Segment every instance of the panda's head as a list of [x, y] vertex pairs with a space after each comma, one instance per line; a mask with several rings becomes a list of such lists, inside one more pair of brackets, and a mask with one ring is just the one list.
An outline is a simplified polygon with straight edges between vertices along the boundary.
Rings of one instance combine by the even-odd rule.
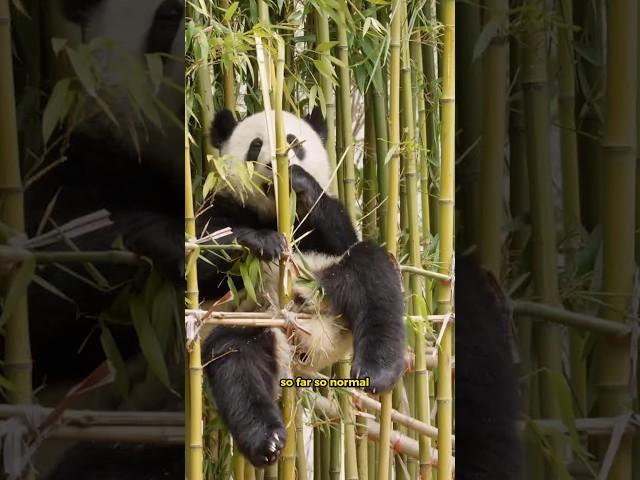
[[[87, 107], [99, 112], [78, 126], [81, 132], [97, 138], [108, 138], [112, 141], [141, 149], [142, 158], [164, 158], [168, 161], [180, 160], [183, 147], [184, 83], [184, 0], [60, 0], [60, 8], [63, 15], [71, 24], [78, 27], [80, 42], [89, 44], [96, 41], [91, 68], [95, 70], [98, 81], [98, 96], [107, 103], [112, 113], [111, 118], [90, 102]], [[67, 35], [74, 37], [72, 28], [67, 28]], [[115, 129], [112, 118], [117, 118], [119, 125]]]
[[[210, 135], [213, 146], [219, 149], [221, 155], [228, 163], [237, 164], [253, 163], [253, 175], [252, 183], [259, 185], [269, 182], [272, 176], [271, 167], [271, 152], [265, 112], [260, 112], [249, 116], [237, 123], [230, 111], [222, 110], [216, 114], [212, 124]], [[300, 118], [291, 113], [283, 112], [286, 140], [289, 145], [288, 154], [290, 165], [298, 165], [312, 175], [323, 189], [328, 190], [332, 174], [327, 152], [324, 145], [327, 129], [320, 110], [316, 108], [308, 117]], [[238, 181], [237, 177], [231, 173], [228, 178], [233, 183]], [[242, 190], [241, 185], [233, 185], [235, 193]], [[243, 201], [251, 203], [252, 196], [248, 195]], [[275, 116], [272, 110], [272, 120], [275, 126]], [[265, 200], [253, 197], [258, 202]]]

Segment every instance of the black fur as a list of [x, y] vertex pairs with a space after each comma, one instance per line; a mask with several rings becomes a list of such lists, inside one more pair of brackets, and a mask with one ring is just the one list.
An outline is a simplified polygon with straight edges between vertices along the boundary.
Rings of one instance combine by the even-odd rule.
[[274, 353], [275, 343], [274, 334], [270, 329], [254, 328], [219, 327], [215, 329], [205, 342], [203, 350], [208, 363], [204, 369], [215, 397], [219, 412], [241, 451], [253, 465], [259, 466], [273, 463], [284, 446], [287, 436], [280, 410], [275, 399], [278, 367], [276, 363]]
[[89, 14], [104, 0], [62, 0], [61, 4], [63, 15], [69, 20], [81, 24], [87, 21]]
[[[300, 238], [299, 249], [303, 252], [315, 252], [336, 257], [336, 263], [317, 275], [334, 313], [344, 319], [354, 336], [354, 355], [352, 376], [370, 378], [370, 390], [377, 392], [389, 390], [403, 373], [404, 352], [403, 300], [400, 277], [394, 262], [382, 248], [370, 242], [358, 242], [357, 236], [346, 210], [339, 201], [325, 194], [315, 178], [297, 164], [290, 167], [291, 188], [296, 194], [297, 219], [295, 225]], [[210, 362], [205, 371], [219, 410], [240, 449], [254, 465], [269, 464], [276, 460], [284, 443], [284, 428], [273, 390], [278, 370], [273, 357], [273, 333], [257, 329], [217, 328], [206, 341], [204, 349], [204, 362]], [[225, 227], [231, 227], [233, 234], [221, 239], [221, 243], [236, 241], [263, 258], [277, 258], [282, 251], [275, 218], [266, 220], [231, 197], [218, 195], [200, 223], [207, 224], [209, 233]], [[201, 292], [223, 294], [224, 273], [231, 263], [218, 257], [211, 258], [213, 267], [202, 271]], [[231, 114], [223, 111], [215, 117], [211, 130], [212, 139], [219, 147], [230, 137], [236, 125]], [[312, 115], [308, 121], [326, 139], [326, 128]], [[276, 434], [281, 442], [274, 442]], [[235, 352], [224, 355], [229, 349]]]
[[210, 131], [210, 141], [214, 147], [219, 148], [228, 140], [236, 126], [237, 123], [232, 112], [226, 109], [223, 109], [215, 115]]
[[456, 260], [456, 282], [455, 287], [456, 323], [456, 480], [517, 480], [521, 474], [520, 441], [517, 434], [515, 423], [518, 417], [517, 382], [507, 335], [510, 319], [508, 314], [504, 296], [492, 276], [479, 268], [472, 259], [459, 256]]
[[403, 321], [404, 304], [400, 281], [399, 271], [395, 262], [386, 251], [370, 241], [362, 241], [351, 247], [339, 262], [319, 273], [320, 283], [335, 312], [342, 315], [353, 334], [354, 340], [354, 351], [351, 372], [353, 378], [370, 378], [369, 392], [375, 393], [389, 390], [402, 374], [404, 366], [404, 353], [405, 333]]

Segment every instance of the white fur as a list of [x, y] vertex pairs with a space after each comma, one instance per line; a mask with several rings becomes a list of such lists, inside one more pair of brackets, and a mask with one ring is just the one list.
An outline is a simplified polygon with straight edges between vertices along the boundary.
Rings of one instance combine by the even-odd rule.
[[[333, 314], [326, 299], [322, 298], [319, 292], [309, 285], [307, 275], [314, 277], [322, 270], [339, 261], [341, 257], [327, 255], [316, 253], [308, 253], [303, 258], [299, 255], [295, 255], [295, 265], [305, 265], [304, 269], [292, 268], [292, 297], [300, 296], [307, 301], [302, 305], [293, 305], [292, 310], [298, 313], [312, 314], [311, 320], [295, 319], [302, 329], [293, 329], [288, 335], [283, 329], [274, 329], [276, 360], [278, 367], [278, 374], [274, 381], [279, 388], [279, 378], [290, 378], [293, 373], [307, 375], [317, 372], [352, 353], [352, 334], [340, 317]], [[279, 267], [275, 262], [263, 264], [262, 275], [263, 284], [259, 299], [260, 305], [257, 305], [243, 293], [237, 311], [266, 311], [275, 309], [274, 303], [278, 299]], [[228, 304], [220, 309], [227, 310]], [[301, 353], [306, 353], [302, 359]]]
[[[239, 122], [228, 140], [222, 146], [220, 150], [221, 155], [226, 156], [228, 180], [233, 185], [235, 192], [227, 189], [228, 193], [240, 198], [246, 206], [250, 206], [266, 218], [272, 218], [276, 215], [273, 198], [267, 198], [261, 190], [257, 189], [239, 194], [242, 189], [241, 182], [234, 171], [233, 164], [239, 162], [244, 163], [249, 146], [255, 138], [261, 138], [263, 142], [262, 148], [255, 164], [253, 182], [257, 185], [264, 183], [264, 178], [271, 178], [272, 173], [268, 168], [271, 163], [271, 151], [267, 129], [265, 112], [260, 112], [250, 116]], [[300, 160], [295, 154], [294, 149], [289, 149], [288, 153], [290, 165], [299, 165], [315, 178], [323, 189], [328, 190], [332, 174], [326, 150], [320, 137], [306, 121], [288, 112], [284, 112], [285, 135], [293, 134], [302, 145], [306, 152], [304, 159]], [[271, 111], [272, 119], [275, 126], [275, 113]]]

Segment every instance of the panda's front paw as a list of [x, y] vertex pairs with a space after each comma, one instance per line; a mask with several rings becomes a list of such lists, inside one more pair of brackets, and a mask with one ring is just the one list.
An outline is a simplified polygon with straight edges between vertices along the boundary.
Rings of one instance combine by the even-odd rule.
[[286, 249], [286, 239], [282, 234], [274, 230], [262, 230], [255, 233], [251, 231], [251, 234], [238, 237], [238, 242], [248, 248], [256, 256], [262, 260], [269, 261], [279, 258]]
[[354, 358], [351, 370], [351, 378], [368, 379], [368, 387], [363, 388], [366, 392], [376, 394], [388, 391], [392, 389], [402, 375], [404, 368], [404, 358], [396, 360], [387, 365], [380, 361], [367, 361], [361, 358]]
[[290, 165], [290, 180], [292, 189], [296, 194], [298, 213], [306, 213], [314, 204], [322, 193], [322, 189], [316, 180], [311, 175], [298, 165]]
[[269, 465], [275, 463], [279, 457], [282, 450], [285, 444], [287, 436], [286, 430], [281, 426], [264, 428], [254, 439], [251, 439], [251, 444], [247, 446], [246, 450], [243, 452], [254, 466], [259, 467]]

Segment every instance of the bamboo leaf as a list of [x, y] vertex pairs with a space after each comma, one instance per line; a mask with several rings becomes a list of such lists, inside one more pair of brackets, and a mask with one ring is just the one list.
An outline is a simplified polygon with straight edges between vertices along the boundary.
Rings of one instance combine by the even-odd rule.
[[70, 107], [70, 102], [67, 102], [71, 80], [67, 78], [61, 80], [56, 83], [49, 98], [43, 113], [42, 122], [42, 134], [43, 142], [47, 144], [51, 135], [61, 119], [65, 117]]
[[141, 298], [135, 297], [131, 299], [130, 308], [130, 312], [139, 341], [141, 349], [150, 369], [161, 382], [165, 386], [170, 389], [169, 375], [162, 348], [149, 319], [145, 304]]
[[100, 341], [106, 357], [113, 369], [115, 374], [114, 383], [119, 393], [124, 397], [126, 396], [129, 390], [129, 380], [125, 362], [117, 345], [113, 336], [104, 321], [101, 321], [101, 332]]
[[96, 80], [90, 66], [91, 64], [88, 60], [87, 55], [84, 55], [71, 48], [67, 48], [66, 50], [72, 67], [79, 80], [89, 95], [96, 98]]

